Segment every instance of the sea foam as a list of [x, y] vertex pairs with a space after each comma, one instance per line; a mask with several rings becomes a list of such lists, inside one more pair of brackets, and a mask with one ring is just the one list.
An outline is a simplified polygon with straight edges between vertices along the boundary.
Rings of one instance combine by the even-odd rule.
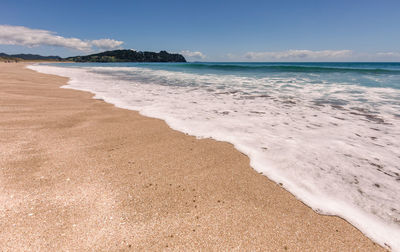
[[400, 116], [400, 91], [392, 88], [368, 87], [346, 83], [334, 83], [328, 79], [321, 79], [317, 76], [296, 74], [283, 76], [275, 75], [256, 78], [231, 74], [205, 73], [201, 74], [135, 67], [66, 67], [39, 65], [33, 65], [28, 68], [44, 73], [70, 77], [69, 84], [63, 87], [93, 92], [96, 99], [102, 99], [119, 107], [138, 111], [143, 115], [163, 119], [174, 129], [202, 138], [211, 138], [232, 143], [240, 151], [249, 156], [251, 167], [278, 183], [319, 213], [343, 217], [375, 241], [396, 251], [400, 251]]

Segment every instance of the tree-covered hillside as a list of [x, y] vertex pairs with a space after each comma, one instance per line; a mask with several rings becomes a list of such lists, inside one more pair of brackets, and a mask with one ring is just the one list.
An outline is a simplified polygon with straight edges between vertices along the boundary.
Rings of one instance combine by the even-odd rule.
[[115, 50], [113, 51], [108, 51], [100, 53], [83, 56], [70, 57], [66, 59], [77, 62], [186, 62], [185, 58], [179, 54], [171, 54], [165, 51], [160, 51], [159, 53], [153, 52], [145, 52], [130, 50]]

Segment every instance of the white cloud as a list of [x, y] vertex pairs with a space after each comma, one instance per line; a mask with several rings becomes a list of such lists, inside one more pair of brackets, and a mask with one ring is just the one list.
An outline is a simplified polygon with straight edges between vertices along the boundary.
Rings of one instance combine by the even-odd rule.
[[400, 52], [379, 52], [378, 51], [377, 56], [392, 57], [400, 57]]
[[268, 52], [249, 52], [244, 55], [246, 59], [255, 60], [325, 60], [341, 58], [347, 57], [352, 55], [352, 51], [348, 50], [323, 50], [319, 51], [305, 50], [286, 50], [288, 51]]
[[54, 32], [46, 30], [32, 29], [27, 27], [21, 26], [0, 25], [0, 44], [11, 45], [18, 45], [32, 47], [43, 45], [52, 46], [63, 47], [76, 50], [83, 51], [91, 51], [95, 47], [102, 49], [114, 49], [119, 47], [124, 42], [110, 39], [88, 40], [83, 40], [76, 38], [66, 38], [58, 35]]
[[207, 57], [202, 53], [198, 51], [192, 51], [184, 50], [179, 53], [186, 57], [197, 59], [203, 59]]
[[122, 41], [118, 41], [110, 39], [101, 39], [97, 40], [93, 40], [92, 39], [91, 44], [101, 49], [107, 50], [112, 49], [119, 48], [123, 43]]

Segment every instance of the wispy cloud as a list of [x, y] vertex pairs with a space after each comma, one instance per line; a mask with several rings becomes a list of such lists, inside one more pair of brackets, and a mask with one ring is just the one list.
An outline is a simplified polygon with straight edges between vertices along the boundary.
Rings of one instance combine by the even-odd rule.
[[243, 56], [250, 60], [308, 60], [325, 60], [341, 58], [348, 57], [352, 55], [352, 50], [322, 50], [318, 51], [306, 50], [286, 50], [288, 51], [268, 52], [248, 52]]
[[95, 48], [104, 49], [115, 49], [120, 47], [124, 42], [111, 39], [87, 40], [83, 40], [76, 38], [66, 38], [58, 35], [54, 32], [46, 30], [27, 28], [29, 27], [20, 26], [0, 25], [0, 44], [11, 45], [18, 45], [30, 47], [34, 47], [43, 45], [52, 46], [63, 47], [76, 50], [83, 51], [90, 51]]
[[206, 58], [206, 54], [205, 56], [202, 52], [196, 51], [192, 51], [184, 50], [179, 53], [183, 55], [183, 56], [195, 59], [204, 59]]
[[101, 49], [107, 50], [112, 49], [118, 48], [124, 43], [121, 41], [119, 41], [111, 39], [101, 39], [97, 40], [92, 40], [90, 43], [95, 46]]
[[393, 57], [400, 58], [400, 52], [379, 52], [375, 55], [379, 56], [388, 57]]

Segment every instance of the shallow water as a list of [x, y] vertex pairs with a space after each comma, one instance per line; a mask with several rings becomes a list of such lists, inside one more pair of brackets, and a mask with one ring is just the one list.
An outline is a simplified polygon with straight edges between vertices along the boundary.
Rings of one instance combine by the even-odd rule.
[[140, 111], [144, 115], [163, 119], [173, 128], [200, 137], [208, 137], [233, 143], [236, 148], [250, 157], [252, 167], [283, 186], [301, 200], [318, 212], [342, 216], [381, 245], [387, 244], [397, 252], [400, 248], [400, 63], [185, 63], [166, 64], [152, 63], [121, 63], [115, 64], [92, 63], [88, 64], [70, 64], [36, 65], [29, 67], [38, 71], [72, 78], [66, 87], [93, 92], [96, 96], [119, 107]]

